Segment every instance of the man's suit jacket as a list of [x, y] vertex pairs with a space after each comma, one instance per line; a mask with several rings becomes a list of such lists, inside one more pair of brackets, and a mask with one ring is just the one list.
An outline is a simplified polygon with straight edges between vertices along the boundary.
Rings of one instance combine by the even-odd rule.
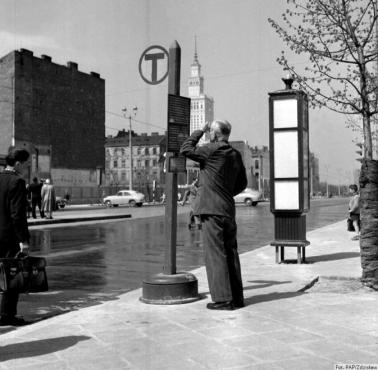
[[28, 242], [30, 237], [28, 229], [26, 213], [27, 201], [27, 194], [25, 181], [16, 173], [12, 171], [4, 171], [0, 173], [0, 256], [6, 256], [8, 252], [17, 252], [19, 247], [18, 242]]
[[186, 139], [181, 148], [181, 154], [199, 163], [200, 167], [199, 187], [198, 191], [199, 197], [194, 210], [195, 214], [219, 215], [233, 218], [235, 215], [235, 205], [233, 196], [244, 190], [247, 185], [246, 171], [240, 154], [236, 149], [232, 148], [227, 141], [222, 141], [210, 143], [200, 146], [196, 146], [203, 134], [203, 131], [197, 130], [192, 133], [190, 137]]

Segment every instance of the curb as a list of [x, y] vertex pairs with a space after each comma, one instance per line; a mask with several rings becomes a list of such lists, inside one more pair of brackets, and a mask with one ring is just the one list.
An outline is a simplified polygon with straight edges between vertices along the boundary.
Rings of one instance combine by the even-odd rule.
[[89, 221], [94, 221], [112, 219], [117, 219], [132, 218], [131, 214], [126, 214], [128, 215], [117, 215], [103, 216], [85, 217], [69, 218], [65, 219], [61, 219], [57, 218], [57, 219], [35, 221], [31, 222], [28, 222], [28, 226], [50, 225], [51, 224], [71, 223]]

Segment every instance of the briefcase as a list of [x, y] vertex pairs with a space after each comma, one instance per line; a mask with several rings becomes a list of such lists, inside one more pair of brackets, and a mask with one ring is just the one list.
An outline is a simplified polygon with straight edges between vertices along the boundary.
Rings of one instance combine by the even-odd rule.
[[0, 291], [5, 292], [12, 290], [22, 291], [24, 288], [24, 283], [22, 262], [16, 258], [2, 258], [0, 261]]
[[35, 292], [43, 292], [48, 290], [48, 286], [46, 270], [46, 259], [42, 257], [24, 256], [26, 257], [6, 258], [0, 259], [0, 290], [5, 292], [9, 290], [16, 290], [20, 293]]
[[48, 290], [48, 284], [46, 270], [46, 259], [42, 257], [27, 256], [20, 259], [22, 263], [22, 269], [24, 285], [23, 292], [43, 292]]

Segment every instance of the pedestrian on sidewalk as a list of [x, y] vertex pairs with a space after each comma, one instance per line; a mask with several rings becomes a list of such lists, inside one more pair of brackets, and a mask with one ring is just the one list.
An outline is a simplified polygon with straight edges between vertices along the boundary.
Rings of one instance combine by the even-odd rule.
[[43, 185], [41, 190], [42, 204], [42, 211], [45, 215], [47, 219], [52, 219], [53, 212], [55, 208], [55, 193], [54, 186], [51, 184], [50, 179], [46, 179], [44, 185]]
[[[200, 164], [200, 170], [198, 194], [198, 200], [195, 204], [195, 214], [200, 215], [202, 226], [206, 269], [210, 292], [213, 303], [207, 303], [207, 309], [224, 310], [231, 310], [236, 307], [244, 307], [243, 289], [239, 256], [237, 249], [237, 228], [235, 220], [235, 205], [233, 196], [239, 193], [246, 188], [247, 184], [246, 172], [239, 152], [230, 146], [228, 141], [231, 130], [231, 124], [225, 120], [216, 120], [211, 123], [206, 123], [201, 130], [196, 130], [184, 141], [180, 153]], [[210, 142], [200, 146], [196, 145], [206, 132], [210, 132]]]
[[349, 218], [352, 220], [356, 235], [352, 237], [352, 240], [359, 240], [360, 236], [360, 203], [359, 205], [360, 200], [360, 196], [358, 192], [358, 188], [357, 185], [353, 184], [349, 186], [349, 191], [351, 195], [351, 197], [349, 203]]
[[198, 185], [199, 181], [198, 178], [194, 178], [189, 190], [186, 191], [180, 204], [181, 204], [183, 207], [188, 200], [191, 208], [189, 216], [189, 221], [188, 226], [190, 231], [192, 228], [201, 230], [200, 229], [202, 228], [200, 218], [199, 216], [195, 214], [195, 203], [197, 199], [198, 191]]
[[39, 211], [41, 219], [42, 218], [44, 218], [44, 213], [43, 215], [41, 204], [42, 200], [41, 195], [41, 191], [43, 184], [43, 183], [38, 181], [37, 177], [34, 177], [31, 184], [29, 185], [28, 190], [29, 198], [31, 198], [31, 203], [32, 215], [33, 219], [37, 219], [36, 212], [36, 211], [37, 206]]
[[[27, 162], [30, 154], [24, 149], [19, 149], [11, 147], [5, 159], [6, 163], [6, 168], [0, 174], [0, 258], [13, 258], [20, 252], [27, 254], [29, 250], [29, 241], [30, 237], [25, 209], [27, 204], [27, 196], [26, 183], [21, 176], [23, 168]], [[11, 289], [0, 294], [0, 325], [11, 325], [18, 326], [26, 323], [22, 318], [16, 317], [19, 294], [16, 289]]]

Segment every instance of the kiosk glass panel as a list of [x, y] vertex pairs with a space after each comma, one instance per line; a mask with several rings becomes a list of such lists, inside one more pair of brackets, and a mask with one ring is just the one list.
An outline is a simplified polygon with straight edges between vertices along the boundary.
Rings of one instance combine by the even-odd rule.
[[279, 100], [274, 100], [273, 107], [274, 127], [275, 129], [279, 128], [283, 128], [298, 127], [298, 114], [297, 99], [281, 99]]
[[299, 185], [298, 181], [275, 181], [275, 210], [299, 210]]
[[298, 177], [298, 135], [297, 131], [279, 131], [274, 133], [274, 178], [289, 178]]

